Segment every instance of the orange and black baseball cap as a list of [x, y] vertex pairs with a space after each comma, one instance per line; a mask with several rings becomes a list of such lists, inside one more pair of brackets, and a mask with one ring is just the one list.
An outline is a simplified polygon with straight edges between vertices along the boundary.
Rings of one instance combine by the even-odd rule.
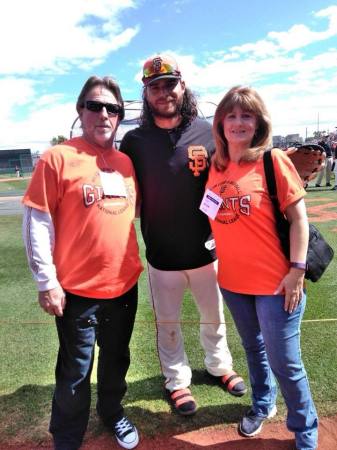
[[146, 60], [143, 67], [143, 75], [142, 80], [145, 86], [149, 85], [154, 81], [160, 79], [166, 78], [177, 79], [181, 79], [181, 73], [178, 67], [177, 63], [172, 57], [165, 55], [157, 55], [153, 56]]

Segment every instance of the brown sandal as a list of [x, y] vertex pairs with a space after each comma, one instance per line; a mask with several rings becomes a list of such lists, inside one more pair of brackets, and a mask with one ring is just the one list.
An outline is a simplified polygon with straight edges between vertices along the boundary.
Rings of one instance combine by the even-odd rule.
[[189, 388], [179, 389], [172, 392], [167, 391], [170, 401], [174, 409], [181, 415], [192, 415], [196, 413], [197, 407], [195, 400], [193, 397]]
[[234, 371], [229, 372], [231, 373], [226, 374], [221, 377], [220, 378], [221, 385], [226, 389], [229, 394], [240, 397], [244, 395], [247, 391], [247, 388], [245, 384], [243, 379]]

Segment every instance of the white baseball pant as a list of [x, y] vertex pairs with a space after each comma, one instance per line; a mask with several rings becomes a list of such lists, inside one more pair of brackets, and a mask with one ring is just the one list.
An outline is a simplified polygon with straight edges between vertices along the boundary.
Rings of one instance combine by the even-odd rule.
[[150, 299], [154, 312], [157, 330], [157, 348], [162, 372], [166, 380], [165, 385], [170, 392], [178, 389], [182, 389], [189, 386], [191, 382], [192, 374], [184, 347], [182, 332], [180, 323], [181, 309], [185, 289], [189, 288], [194, 296], [200, 315], [200, 341], [205, 353], [204, 363], [208, 372], [215, 376], [222, 376], [232, 371], [232, 357], [227, 345], [226, 328], [224, 317], [222, 297], [217, 282], [217, 262], [215, 262], [196, 269], [177, 271], [164, 271], [156, 269], [148, 263], [148, 279]]

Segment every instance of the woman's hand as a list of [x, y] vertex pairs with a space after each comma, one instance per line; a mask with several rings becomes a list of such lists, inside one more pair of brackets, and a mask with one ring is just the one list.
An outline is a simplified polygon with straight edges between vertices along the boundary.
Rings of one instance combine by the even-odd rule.
[[299, 269], [295, 268], [291, 268], [287, 275], [283, 279], [277, 289], [274, 293], [276, 295], [283, 293], [285, 294], [284, 310], [289, 312], [291, 314], [297, 308], [301, 301], [305, 274], [304, 270]]
[[[286, 208], [286, 215], [290, 225], [290, 261], [295, 262], [293, 263], [300, 262], [305, 266], [308, 244], [309, 229], [304, 200], [303, 197]], [[294, 267], [290, 267], [290, 269], [283, 279], [274, 294], [279, 294], [284, 293], [285, 297], [284, 310], [287, 311], [291, 314], [298, 306], [301, 300], [305, 274], [305, 270]]]

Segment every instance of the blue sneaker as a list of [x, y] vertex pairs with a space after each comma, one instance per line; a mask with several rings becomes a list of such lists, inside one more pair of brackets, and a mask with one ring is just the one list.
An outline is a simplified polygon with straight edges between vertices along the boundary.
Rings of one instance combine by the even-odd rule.
[[251, 409], [244, 415], [239, 424], [239, 431], [243, 436], [248, 437], [252, 437], [260, 433], [264, 421], [275, 416], [277, 411], [275, 404], [270, 411], [267, 417], [261, 417], [255, 414], [253, 410]]
[[136, 428], [130, 421], [127, 417], [124, 417], [121, 419], [112, 426], [112, 429], [115, 435], [117, 441], [120, 446], [126, 449], [133, 449], [138, 445], [139, 441], [139, 437], [138, 432]]

